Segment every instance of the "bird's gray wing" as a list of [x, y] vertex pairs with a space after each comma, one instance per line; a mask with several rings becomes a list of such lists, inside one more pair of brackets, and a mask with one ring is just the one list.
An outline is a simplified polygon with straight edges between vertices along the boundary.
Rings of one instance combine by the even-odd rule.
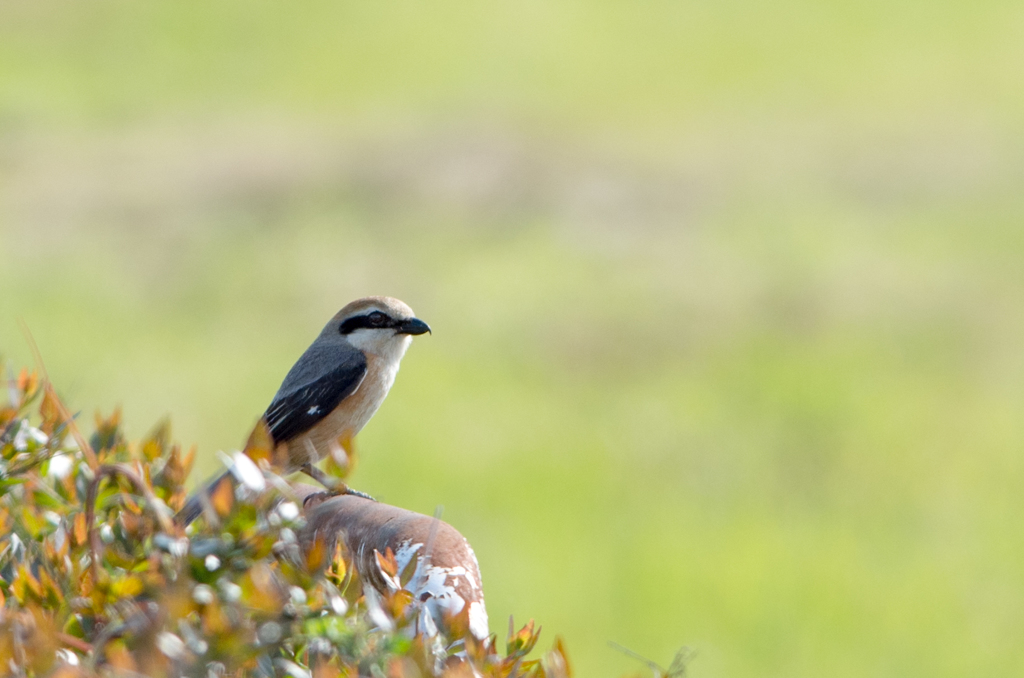
[[336, 408], [341, 401], [355, 391], [366, 374], [367, 365], [364, 353], [347, 344], [312, 345], [292, 367], [264, 415], [268, 428], [275, 443], [286, 442], [308, 431]]

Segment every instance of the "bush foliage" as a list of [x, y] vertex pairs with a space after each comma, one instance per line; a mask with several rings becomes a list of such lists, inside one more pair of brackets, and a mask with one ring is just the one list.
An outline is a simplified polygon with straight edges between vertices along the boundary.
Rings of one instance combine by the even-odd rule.
[[[494, 635], [482, 643], [463, 631], [458, 619], [430, 636], [414, 632], [419, 603], [405, 589], [368, 595], [354, 580], [351, 560], [340, 544], [333, 554], [297, 538], [304, 523], [300, 501], [255, 444], [233, 460], [258, 476], [253, 482], [219, 486], [211, 495], [206, 517], [185, 530], [172, 519], [187, 497], [185, 485], [196, 450], [186, 452], [171, 440], [169, 426], [163, 423], [138, 443], [125, 440], [119, 414], [96, 418], [95, 431], [87, 441], [49, 383], [26, 370], [8, 380], [0, 411], [0, 665], [12, 675], [27, 676], [279, 676], [325, 678], [345, 676], [569, 676], [569, 665], [560, 640], [539, 659], [527, 659], [539, 636], [532, 623], [508, 635], [505, 657], [499, 656]], [[390, 556], [383, 553], [379, 560], [387, 568]]]

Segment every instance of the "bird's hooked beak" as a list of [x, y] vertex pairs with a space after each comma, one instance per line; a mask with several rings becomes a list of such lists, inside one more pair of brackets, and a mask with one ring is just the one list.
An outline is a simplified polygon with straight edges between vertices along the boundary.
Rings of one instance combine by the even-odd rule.
[[417, 318], [410, 318], [399, 323], [395, 328], [396, 334], [420, 335], [426, 333], [430, 333], [432, 329], [424, 322]]

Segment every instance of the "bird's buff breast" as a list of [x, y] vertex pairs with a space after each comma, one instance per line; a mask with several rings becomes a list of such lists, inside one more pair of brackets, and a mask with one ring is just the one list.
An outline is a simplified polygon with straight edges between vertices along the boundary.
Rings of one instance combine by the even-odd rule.
[[345, 398], [334, 411], [318, 423], [305, 434], [289, 442], [289, 459], [296, 468], [306, 463], [316, 463], [329, 453], [332, 445], [346, 443], [357, 434], [373, 416], [383, 401], [394, 382], [398, 369], [398, 364], [386, 365], [382, 359], [368, 356], [367, 374], [354, 393]]

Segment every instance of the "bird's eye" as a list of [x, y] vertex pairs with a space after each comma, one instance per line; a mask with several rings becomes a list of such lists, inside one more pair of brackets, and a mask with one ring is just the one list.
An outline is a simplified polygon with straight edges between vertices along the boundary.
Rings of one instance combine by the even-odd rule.
[[372, 312], [369, 316], [370, 323], [374, 326], [380, 326], [386, 323], [387, 317], [384, 313], [378, 312]]

